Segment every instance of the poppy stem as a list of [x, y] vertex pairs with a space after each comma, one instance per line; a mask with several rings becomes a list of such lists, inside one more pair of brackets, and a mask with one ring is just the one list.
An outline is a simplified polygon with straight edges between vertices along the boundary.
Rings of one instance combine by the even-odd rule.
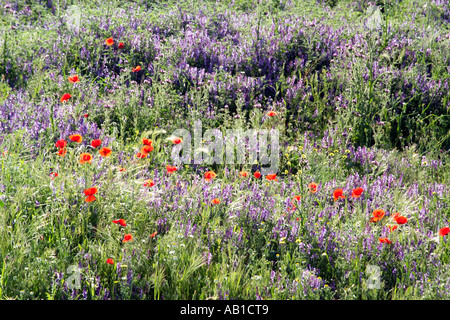
[[85, 189], [89, 188], [88, 187], [87, 178], [87, 167], [85, 162], [84, 167], [84, 175], [85, 185]]

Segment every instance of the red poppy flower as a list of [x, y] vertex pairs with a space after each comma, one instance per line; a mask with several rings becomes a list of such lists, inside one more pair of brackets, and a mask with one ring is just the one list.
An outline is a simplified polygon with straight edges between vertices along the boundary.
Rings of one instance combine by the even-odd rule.
[[50, 176], [52, 180], [56, 177], [58, 177], [58, 173], [54, 172], [50, 173]]
[[154, 150], [153, 146], [149, 145], [144, 145], [141, 149], [141, 153], [146, 154], [147, 154], [153, 151]]
[[208, 171], [204, 174], [205, 180], [210, 181], [212, 179], [216, 178], [217, 175], [216, 174], [214, 171]]
[[302, 200], [301, 199], [301, 196], [294, 196], [294, 199], [298, 201]]
[[96, 197], [95, 199], [94, 194], [96, 194], [98, 190], [98, 189], [94, 187], [83, 190], [86, 196], [87, 196], [85, 200], [87, 202], [91, 202], [96, 200]]
[[257, 171], [257, 172], [254, 173], [254, 177], [257, 179], [259, 179], [261, 177], [261, 173]]
[[278, 181], [276, 178], [276, 174], [270, 174], [266, 176], [266, 179], [272, 181]]
[[139, 66], [134, 67], [136, 68], [132, 68], [132, 72], [137, 72], [141, 70], [141, 67]]
[[152, 146], [152, 140], [148, 139], [143, 139], [142, 142], [143, 144], [148, 146]]
[[450, 228], [448, 227], [444, 227], [439, 230], [439, 235], [441, 236], [445, 236], [450, 233]]
[[407, 223], [408, 221], [406, 217], [399, 215], [398, 215], [393, 219], [395, 220], [397, 224], [402, 225]]
[[94, 139], [96, 140], [92, 140], [91, 145], [93, 148], [96, 148], [100, 146], [102, 142], [102, 140], [98, 139]]
[[65, 148], [60, 148], [57, 153], [57, 155], [62, 156], [60, 157], [64, 157], [67, 151], [67, 149]]
[[60, 100], [62, 104], [63, 103], [65, 102], [72, 97], [71, 96], [69, 93], [65, 93], [65, 95], [64, 93]]
[[67, 141], [63, 140], [58, 140], [55, 144], [56, 148], [65, 148], [67, 145]]
[[274, 111], [270, 111], [266, 114], [271, 117], [272, 117], [276, 115], [278, 113]]
[[182, 138], [176, 137], [172, 139], [172, 143], [174, 144], [178, 144], [182, 143], [183, 140], [181, 139]]
[[118, 49], [123, 49], [125, 45], [124, 44], [123, 42], [120, 42], [118, 46]]
[[2, 156], [6, 156], [8, 153], [8, 151], [6, 150], [2, 152]]
[[136, 155], [137, 158], [142, 158], [140, 159], [147, 157], [147, 153], [144, 153], [138, 152]]
[[221, 201], [217, 198], [214, 199], [210, 202], [213, 204], [219, 204], [220, 202]]
[[106, 262], [108, 264], [113, 265], [114, 264], [114, 260], [110, 258], [108, 258]]
[[123, 227], [127, 226], [126, 225], [126, 223], [124, 219], [116, 219], [118, 220], [113, 220], [113, 223], [118, 224]]
[[83, 116], [86, 118], [90, 117], [89, 116], [89, 114], [84, 114]]
[[174, 166], [167, 165], [166, 168], [168, 174], [171, 174], [175, 172], [176, 170], [177, 172], [177, 168]]
[[352, 190], [352, 195], [350, 195], [354, 198], [359, 198], [363, 192], [364, 190], [361, 188], [357, 188]]
[[384, 210], [380, 209], [377, 209], [373, 211], [373, 216], [376, 217], [380, 218], [384, 217], [385, 213]]
[[79, 162], [82, 164], [87, 163], [85, 162], [90, 163], [91, 163], [92, 159], [93, 159], [92, 155], [88, 153], [82, 153], [81, 155], [80, 153], [80, 158]]
[[312, 193], [316, 193], [317, 191], [318, 185], [315, 183], [313, 182], [309, 184], [308, 187], [310, 192]]
[[125, 233], [124, 238], [122, 242], [125, 243], [129, 241], [133, 241], [133, 238], [131, 234], [126, 234]]
[[70, 83], [76, 83], [80, 81], [80, 80], [78, 76], [79, 75], [72, 75], [74, 76], [69, 76], [68, 79]]
[[391, 232], [397, 229], [399, 227], [396, 225], [388, 225], [389, 230], [390, 228], [390, 232]]
[[83, 140], [81, 135], [79, 134], [72, 134], [74, 135], [70, 135], [69, 138], [70, 140], [74, 142], [81, 143], [82, 141]]
[[159, 233], [156, 231], [151, 234], [150, 235], [151, 238], [153, 238]]
[[103, 147], [99, 152], [102, 157], [108, 157], [110, 156], [112, 152], [111, 148], [107, 147]]
[[111, 46], [114, 44], [114, 41], [112, 37], [111, 37], [107, 39], [106, 38], [105, 43], [106, 45]]
[[381, 243], [385, 243], [389, 244], [393, 243], [387, 238], [386, 237], [382, 238], [379, 238], [379, 242]]
[[345, 199], [345, 196], [343, 194], [343, 189], [336, 189], [333, 194], [334, 200], [335, 201], [337, 201], [339, 199]]
[[143, 185], [146, 187], [151, 187], [155, 185], [155, 184], [152, 179], [149, 179], [145, 181]]
[[121, 172], [127, 171], [126, 170], [126, 168], [121, 167], [119, 170]]
[[244, 171], [242, 171], [238, 174], [242, 177], [247, 177], [248, 176], [248, 172]]
[[385, 213], [382, 209], [377, 209], [373, 211], [373, 216], [370, 220], [370, 222], [374, 222], [375, 223], [379, 221], [384, 217]]
[[92, 188], [85, 189], [84, 192], [86, 196], [92, 196], [98, 192], [98, 189], [95, 187], [90, 187]]

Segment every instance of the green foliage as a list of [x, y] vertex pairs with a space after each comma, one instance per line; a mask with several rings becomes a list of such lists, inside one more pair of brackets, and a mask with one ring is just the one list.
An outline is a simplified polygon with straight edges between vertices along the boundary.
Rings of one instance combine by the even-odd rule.
[[[60, 121], [74, 119], [88, 111], [90, 121], [103, 129], [102, 139], [113, 137], [111, 157], [103, 158], [91, 146], [69, 143], [65, 157], [56, 156], [54, 145], [59, 133], [52, 106], [51, 127], [40, 133], [45, 139], [38, 154], [33, 154], [24, 128], [0, 136], [0, 165], [0, 299], [102, 299], [107, 291], [109, 299], [314, 299], [448, 299], [448, 290], [442, 285], [449, 277], [450, 248], [447, 238], [429, 237], [450, 220], [448, 187], [450, 175], [447, 149], [450, 145], [449, 92], [439, 91], [423, 92], [419, 78], [425, 74], [427, 80], [442, 81], [448, 78], [448, 26], [441, 23], [446, 12], [435, 4], [424, 9], [424, 1], [377, 1], [380, 20], [360, 40], [367, 44], [346, 68], [339, 56], [329, 59], [317, 53], [322, 40], [312, 25], [304, 25], [306, 32], [277, 47], [273, 57], [286, 62], [270, 87], [266, 75], [250, 57], [247, 66], [213, 70], [216, 83], [235, 83], [232, 90], [221, 85], [214, 96], [207, 81], [200, 85], [175, 67], [184, 58], [191, 67], [203, 68], [210, 52], [200, 59], [185, 56], [181, 47], [172, 48], [172, 40], [198, 23], [185, 17], [202, 9], [211, 14], [205, 32], [213, 36], [221, 26], [227, 9], [254, 20], [255, 28], [227, 30], [232, 36], [241, 31], [243, 40], [264, 39], [265, 32], [273, 28], [281, 35], [278, 21], [299, 15], [338, 29], [350, 24], [361, 27], [373, 13], [367, 1], [255, 1], [251, 0], [187, 2], [142, 0], [138, 1], [57, 1], [51, 2], [15, 1], [14, 11], [26, 10], [27, 14], [4, 12], [0, 34], [0, 107], [20, 88], [30, 103], [59, 102], [62, 92], [71, 92], [73, 105]], [[175, 127], [192, 131], [195, 120], [202, 120], [203, 129], [278, 129], [282, 148], [277, 184], [253, 178], [252, 173], [260, 167], [258, 163], [245, 165], [179, 166], [175, 175], [165, 173], [171, 161], [172, 142], [167, 138]], [[408, 224], [388, 236], [404, 250], [400, 259], [395, 248], [380, 245], [377, 238], [388, 230], [387, 216], [380, 225], [368, 223], [375, 205], [409, 216]], [[401, 25], [414, 14], [425, 35], [404, 49], [387, 48], [398, 32], [410, 32]], [[140, 51], [127, 44], [122, 51], [106, 46], [103, 41], [123, 25], [133, 25], [133, 35], [140, 40]], [[333, 201], [332, 190], [341, 186], [351, 190], [356, 179], [372, 190], [364, 199]], [[70, 4], [82, 7], [87, 20], [81, 37], [60, 17]], [[382, 289], [370, 290], [363, 275], [368, 264], [381, 267]], [[240, 74], [262, 81], [262, 86], [244, 94], [234, 80]], [[72, 266], [81, 267], [81, 290], [66, 289]], [[149, 29], [153, 26], [168, 27], [160, 48], [154, 47]], [[293, 76], [306, 88], [286, 103]], [[144, 138], [150, 138], [154, 149], [145, 159], [137, 159]], [[262, 57], [273, 48], [267, 43], [255, 41], [252, 49]], [[99, 189], [94, 202], [86, 203], [84, 189], [95, 186]], [[80, 152], [93, 153], [93, 165], [78, 163]], [[309, 58], [305, 65], [288, 66], [300, 52]], [[202, 178], [205, 171], [211, 169], [219, 175], [208, 185]], [[61, 56], [40, 55], [39, 51], [54, 45]], [[311, 181], [320, 184], [320, 192], [311, 194], [307, 186]], [[80, 84], [68, 84], [68, 75], [79, 74]], [[59, 26], [59, 31], [43, 29], [41, 21]], [[350, 43], [355, 37], [351, 30], [341, 36]], [[267, 106], [278, 111], [275, 117], [266, 116]], [[329, 97], [339, 95], [346, 104], [338, 104]], [[129, 6], [138, 8], [136, 16], [127, 15]], [[156, 187], [144, 187], [145, 180], [154, 179]], [[240, 170], [249, 171], [248, 179], [237, 177]], [[221, 197], [222, 202], [212, 206], [210, 197]], [[405, 92], [408, 100], [402, 103], [396, 95]], [[374, 61], [385, 71], [375, 75]], [[230, 48], [235, 44], [231, 38], [222, 42]], [[131, 71], [137, 64], [143, 67], [139, 74]], [[124, 234], [132, 234], [133, 241], [124, 242]], [[264, 109], [253, 104], [261, 97]], [[126, 227], [112, 222], [124, 218]], [[413, 277], [425, 273], [430, 281]], [[156, 60], [157, 50], [168, 53]], [[392, 76], [393, 70], [403, 72], [401, 77]], [[403, 86], [405, 82], [412, 85], [407, 91]], [[93, 48], [86, 56], [83, 48]], [[293, 203], [293, 195], [302, 197]], [[344, 240], [339, 234], [350, 234]]]

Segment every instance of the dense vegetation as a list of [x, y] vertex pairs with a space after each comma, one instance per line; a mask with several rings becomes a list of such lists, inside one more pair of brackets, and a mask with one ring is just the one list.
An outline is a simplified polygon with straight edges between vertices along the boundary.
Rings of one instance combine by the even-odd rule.
[[[450, 0], [393, 0], [259, 1], [251, 0], [201, 1], [10, 1], [0, 0], [0, 299], [450, 299], [449, 189], [450, 111]], [[192, 132], [196, 120], [206, 129], [277, 129], [280, 133], [280, 164], [275, 181], [253, 175], [261, 170], [261, 163], [234, 165], [172, 164], [171, 151], [178, 142], [172, 133], [179, 128]], [[370, 265], [380, 268], [381, 287], [373, 289], [368, 284]], [[70, 286], [79, 273], [79, 288]]]

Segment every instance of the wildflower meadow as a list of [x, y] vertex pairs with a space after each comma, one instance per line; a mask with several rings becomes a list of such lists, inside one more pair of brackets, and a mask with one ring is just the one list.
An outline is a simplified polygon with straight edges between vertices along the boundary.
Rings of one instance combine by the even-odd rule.
[[0, 300], [450, 300], [450, 89], [450, 0], [208, 0], [196, 1], [0, 0]]

